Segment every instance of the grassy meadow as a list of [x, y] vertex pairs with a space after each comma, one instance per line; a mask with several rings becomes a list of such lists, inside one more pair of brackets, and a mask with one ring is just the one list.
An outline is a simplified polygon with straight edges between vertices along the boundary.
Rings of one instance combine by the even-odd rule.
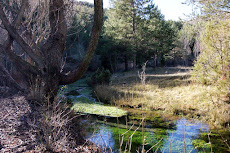
[[138, 70], [127, 72], [117, 73], [112, 76], [111, 80], [110, 85], [99, 85], [95, 87], [95, 95], [100, 101], [107, 102], [122, 107], [134, 108], [144, 110], [159, 111], [174, 115], [179, 115], [190, 118], [198, 119], [203, 121], [209, 124], [213, 128], [218, 128], [229, 127], [230, 117], [230, 107], [229, 100], [226, 96], [222, 94], [221, 90], [214, 86], [202, 85], [194, 82], [191, 78], [191, 68], [187, 67], [167, 67], [163, 68], [150, 68], [146, 70], [146, 81], [145, 85], [141, 84], [141, 81], [138, 75]]

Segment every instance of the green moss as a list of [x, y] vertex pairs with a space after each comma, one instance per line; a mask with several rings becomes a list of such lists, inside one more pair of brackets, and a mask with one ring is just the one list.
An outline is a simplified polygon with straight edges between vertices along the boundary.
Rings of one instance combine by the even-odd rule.
[[[152, 150], [156, 150], [159, 146], [160, 149], [164, 144], [164, 141], [160, 141], [163, 137], [164, 139], [166, 138], [168, 133], [167, 130], [157, 129], [152, 130], [154, 131], [147, 131], [143, 132], [142, 133], [141, 128], [139, 130], [135, 131], [136, 129], [136, 127], [129, 130], [127, 130], [131, 127], [127, 128], [123, 128], [111, 127], [113, 134], [114, 139], [116, 143], [116, 148], [120, 148], [120, 144], [122, 144], [122, 150], [124, 151], [126, 145], [128, 142], [129, 144], [131, 140], [132, 142], [131, 152], [136, 152], [137, 150], [141, 151], [143, 142], [143, 138], [145, 137], [145, 150], [151, 149], [150, 148], [154, 145], [156, 145]], [[122, 141], [122, 136], [123, 138], [123, 144]], [[159, 144], [157, 145], [156, 144], [159, 142]], [[132, 135], [132, 140], [131, 138]]]
[[91, 97], [92, 93], [92, 88], [88, 87], [87, 82], [86, 84], [86, 79], [81, 79], [74, 83], [67, 86], [60, 87], [63, 92], [68, 94], [65, 95], [70, 96], [74, 96], [76, 97], [71, 97], [73, 105], [72, 108], [73, 109], [77, 112], [79, 112], [89, 114], [93, 114], [105, 116], [115, 117], [119, 117], [123, 116], [127, 114], [127, 112], [123, 110], [116, 107], [108, 106], [104, 106], [103, 103], [99, 102], [95, 102], [95, 100]]
[[120, 117], [126, 115], [127, 113], [127, 112], [123, 110], [116, 107], [109, 106], [105, 106], [98, 102], [92, 103], [92, 101], [88, 100], [83, 97], [82, 96], [81, 100], [75, 101], [72, 107], [72, 109], [73, 109], [77, 112], [85, 113], [90, 114], [94, 114], [104, 116], [116, 117]]
[[196, 139], [192, 141], [193, 146], [196, 148], [197, 148], [197, 151], [198, 149], [200, 153], [205, 152], [211, 152], [211, 148], [209, 143], [206, 143], [204, 140]]
[[[163, 137], [166, 140], [168, 136], [168, 128], [172, 127], [171, 122], [165, 121], [166, 119], [161, 117], [162, 113], [156, 113], [156, 111], [143, 111], [140, 109], [132, 109], [128, 110], [129, 112], [129, 120], [134, 120], [131, 122], [135, 124], [134, 128], [127, 132], [128, 128], [125, 128], [125, 125], [121, 126], [117, 129], [117, 125], [110, 126], [113, 132], [114, 138], [118, 149], [120, 144], [119, 140], [119, 136], [127, 131], [124, 137], [124, 141], [122, 147], [123, 150], [130, 137], [134, 132], [134, 131], [138, 126], [142, 118], [145, 117], [145, 122], [152, 127], [162, 127], [160, 128], [151, 128], [151, 130], [145, 130], [142, 134], [141, 128], [135, 132], [132, 138], [132, 147], [131, 152], [136, 152], [137, 149], [141, 150], [141, 148], [143, 141], [143, 136], [146, 136], [146, 144], [145, 149], [147, 149], [159, 142]], [[103, 116], [119, 117], [127, 114], [127, 111], [125, 111], [116, 107], [109, 106], [105, 106], [102, 102], [95, 102], [93, 98], [91, 98], [92, 93], [92, 89], [86, 85], [85, 80], [80, 80], [80, 81], [70, 85], [66, 88], [68, 92], [73, 91], [77, 91], [83, 96], [79, 96], [72, 98], [73, 102], [73, 109], [78, 112]], [[195, 140], [193, 140], [192, 145], [188, 146], [188, 150], [193, 149], [193, 146], [197, 148], [197, 151], [202, 152], [210, 152], [211, 146], [214, 153], [215, 152], [230, 152], [230, 151], [226, 145], [222, 140], [226, 140], [230, 141], [230, 134], [225, 132], [221, 132], [223, 138], [217, 133], [213, 132], [210, 135], [211, 145], [210, 145], [207, 133], [202, 134]], [[183, 143], [179, 139], [177, 145], [171, 147], [171, 151], [178, 152], [178, 146], [182, 146], [179, 149], [183, 149]], [[162, 140], [156, 147], [160, 147], [160, 148], [164, 145], [165, 141]], [[169, 84], [169, 86], [173, 86], [177, 84], [180, 80], [176, 80], [174, 84]], [[191, 144], [189, 140], [185, 140], [187, 144]], [[151, 88], [156, 86], [149, 86], [149, 91]], [[180, 109], [188, 108], [180, 106]], [[146, 90], [148, 86], [147, 86], [142, 90]], [[158, 91], [154, 89], [154, 94]], [[178, 106], [178, 102], [174, 105]], [[158, 104], [162, 101], [157, 101]], [[207, 100], [202, 96], [205, 101]], [[203, 102], [200, 99], [199, 102]]]
[[166, 122], [166, 119], [162, 118], [161, 113], [157, 112], [147, 111], [143, 111], [139, 110], [138, 112], [134, 111], [133, 113], [131, 109], [129, 109], [129, 119], [132, 120], [138, 120], [140, 121], [144, 116], [145, 122], [146, 122], [153, 127], [170, 128], [172, 128], [173, 125], [171, 121], [167, 120]]
[[[212, 148], [213, 153], [214, 152], [222, 153], [229, 152], [230, 152], [230, 148], [228, 148], [227, 144], [230, 140], [230, 132], [228, 131], [214, 131], [211, 133], [203, 133], [199, 135], [198, 139], [197, 139], [192, 142], [195, 148], [196, 147], [199, 152], [210, 152]], [[225, 141], [227, 142], [224, 142]]]

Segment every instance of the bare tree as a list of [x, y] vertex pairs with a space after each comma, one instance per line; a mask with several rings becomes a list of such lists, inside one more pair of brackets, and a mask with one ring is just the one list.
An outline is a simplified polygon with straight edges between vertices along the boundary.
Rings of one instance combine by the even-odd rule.
[[141, 81], [141, 84], [144, 85], [146, 84], [146, 75], [145, 70], [146, 72], [146, 66], [148, 62], [147, 60], [142, 66], [142, 70], [140, 73], [138, 70], [138, 75]]
[[[7, 55], [14, 64], [17, 70], [23, 74], [23, 80], [27, 82], [28, 89], [32, 87], [31, 84], [36, 83], [41, 89], [41, 98], [48, 97], [52, 102], [58, 91], [59, 85], [70, 84], [80, 79], [87, 69], [97, 45], [102, 25], [103, 15], [103, 8], [102, 0], [94, 0], [94, 23], [88, 48], [86, 50], [86, 54], [79, 65], [68, 74], [64, 74], [62, 70], [62, 63], [63, 53], [65, 49], [67, 28], [66, 14], [68, 5], [64, 0], [8, 0], [0, 2], [0, 11], [1, 27], [7, 31], [8, 35], [2, 44], [0, 44], [0, 51]], [[16, 53], [13, 47], [15, 41], [28, 58], [27, 59], [23, 58]]]

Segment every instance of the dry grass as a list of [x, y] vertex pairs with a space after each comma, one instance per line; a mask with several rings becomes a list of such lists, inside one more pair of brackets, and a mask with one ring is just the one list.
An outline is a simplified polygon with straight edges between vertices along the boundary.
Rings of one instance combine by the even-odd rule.
[[97, 86], [95, 89], [97, 96], [103, 100], [104, 99], [110, 101], [116, 105], [123, 106], [127, 106], [132, 108], [136, 108], [143, 107], [142, 109], [151, 110], [162, 110], [166, 112], [178, 115], [184, 115], [188, 117], [197, 118], [201, 119], [209, 123], [214, 127], [218, 128], [223, 126], [230, 122], [230, 103], [225, 102], [225, 98], [217, 88], [213, 86], [208, 86], [195, 83], [191, 81], [190, 77], [190, 73], [191, 69], [187, 68], [179, 67], [177, 68], [168, 68], [148, 69], [146, 73], [147, 78], [146, 85], [142, 85], [139, 80], [137, 71], [129, 72], [121, 74], [122, 73], [113, 75], [112, 81], [109, 86]]
[[0, 98], [0, 152], [5, 153], [12, 152], [39, 153], [47, 152], [45, 153], [54, 152], [67, 152], [76, 153], [80, 152], [84, 153], [93, 152], [99, 152], [97, 146], [91, 143], [86, 142], [83, 138], [84, 129], [84, 125], [80, 124], [80, 120], [73, 111], [71, 111], [69, 107], [64, 104], [57, 101], [53, 104], [48, 106], [46, 105], [38, 105], [34, 102], [26, 100], [25, 95], [15, 95], [5, 98]]
[[42, 134], [40, 136], [40, 140], [44, 142], [48, 151], [67, 151], [71, 148], [70, 147], [74, 145], [74, 142], [71, 141], [71, 136], [70, 131], [68, 126], [72, 119], [71, 119], [69, 114], [72, 112], [65, 106], [61, 106], [60, 103], [55, 104], [55, 103], [50, 106], [46, 107], [47, 108], [43, 107], [40, 123], [41, 123], [40, 130]]

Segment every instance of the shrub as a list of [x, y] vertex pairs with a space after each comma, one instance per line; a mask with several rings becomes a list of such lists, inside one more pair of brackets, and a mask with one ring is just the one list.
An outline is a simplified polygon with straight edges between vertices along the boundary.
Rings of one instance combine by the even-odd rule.
[[88, 84], [92, 86], [99, 85], [107, 85], [111, 82], [110, 81], [112, 75], [108, 69], [107, 69], [101, 68], [103, 69], [97, 69], [97, 71], [93, 74], [88, 82]]
[[83, 137], [84, 131], [85, 130], [81, 128], [80, 123], [80, 119], [76, 114], [66, 103], [62, 103], [61, 101], [56, 101], [52, 104], [47, 106], [48, 105], [44, 105], [42, 106], [37, 108], [41, 114], [39, 121], [38, 131], [38, 140], [43, 144], [44, 144], [47, 152], [76, 152], [74, 148], [79, 144], [82, 144], [84, 141]]
[[214, 85], [218, 87], [219, 87], [220, 91], [225, 94], [227, 95], [229, 93], [230, 87], [230, 55], [229, 48], [230, 50], [229, 42], [230, 44], [229, 33], [229, 27], [230, 25], [228, 21], [216, 20], [214, 21], [210, 21], [206, 23], [205, 28], [201, 36], [201, 42], [202, 48], [201, 53], [195, 63], [195, 65], [193, 73], [193, 78], [197, 81], [204, 84]]

